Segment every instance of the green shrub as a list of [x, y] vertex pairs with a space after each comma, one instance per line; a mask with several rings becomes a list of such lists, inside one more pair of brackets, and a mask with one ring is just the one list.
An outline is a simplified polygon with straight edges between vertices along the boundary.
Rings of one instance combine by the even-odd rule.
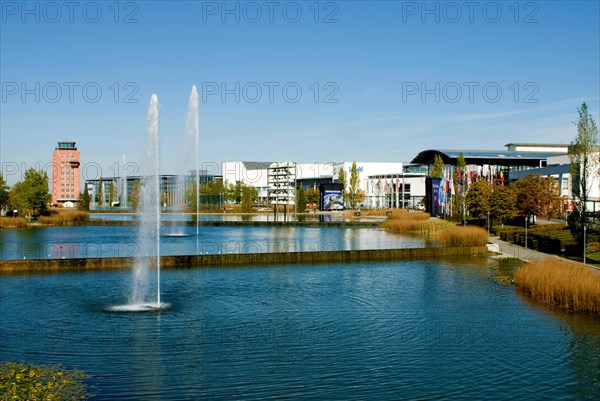
[[67, 400], [78, 400], [87, 399], [86, 388], [82, 380], [88, 377], [83, 372], [75, 370], [64, 370], [59, 365], [47, 366], [39, 366], [22, 363], [6, 362], [8, 363], [0, 363], [0, 395], [2, 395], [2, 400], [54, 401]]

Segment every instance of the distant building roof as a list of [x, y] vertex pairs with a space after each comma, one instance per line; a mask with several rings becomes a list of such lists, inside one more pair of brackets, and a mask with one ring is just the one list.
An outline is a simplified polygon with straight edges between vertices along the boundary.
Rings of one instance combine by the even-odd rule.
[[411, 162], [412, 163], [427, 165], [433, 164], [434, 156], [440, 155], [445, 164], [455, 164], [460, 153], [462, 153], [467, 164], [486, 164], [510, 166], [524, 166], [539, 167], [541, 162], [546, 160], [550, 156], [555, 156], [556, 152], [532, 152], [499, 150], [468, 150], [431, 149], [420, 152]]
[[77, 150], [76, 146], [76, 142], [72, 141], [59, 141], [57, 146], [56, 149], [63, 150]]
[[272, 162], [258, 162], [246, 161], [242, 161], [242, 162], [244, 166], [247, 170], [261, 170], [268, 169]]
[[571, 145], [567, 144], [555, 144], [535, 143], [509, 143], [503, 146], [508, 147], [520, 146], [527, 147], [539, 147], [558, 148], [567, 148]]

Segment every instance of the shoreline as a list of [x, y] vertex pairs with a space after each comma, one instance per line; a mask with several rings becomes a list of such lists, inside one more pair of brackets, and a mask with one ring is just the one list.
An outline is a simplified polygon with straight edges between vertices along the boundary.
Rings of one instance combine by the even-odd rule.
[[[263, 265], [316, 264], [397, 261], [428, 259], [453, 256], [474, 256], [487, 254], [487, 246], [458, 247], [381, 249], [330, 251], [263, 253], [194, 255], [160, 256], [161, 268], [195, 268], [218, 267], [233, 267]], [[84, 271], [123, 270], [132, 268], [138, 257], [114, 257], [108, 258], [39, 259], [19, 260], [0, 260], [0, 275], [28, 274], [33, 273], [54, 273]], [[144, 258], [149, 267], [156, 268], [156, 257]]]

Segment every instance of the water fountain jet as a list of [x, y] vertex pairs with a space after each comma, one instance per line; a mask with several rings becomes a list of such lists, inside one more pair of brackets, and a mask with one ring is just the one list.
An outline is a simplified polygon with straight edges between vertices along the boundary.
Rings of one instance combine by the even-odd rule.
[[[160, 202], [159, 161], [159, 103], [157, 95], [153, 94], [151, 98], [146, 121], [146, 131], [145, 150], [141, 165], [142, 178], [140, 184], [140, 192], [137, 218], [139, 223], [138, 230], [138, 241], [139, 253], [134, 264], [132, 295], [128, 304], [110, 307], [111, 311], [130, 312], [160, 310], [170, 307], [168, 303], [161, 303], [160, 292]], [[151, 266], [152, 255], [155, 255], [155, 264], [157, 273], [156, 280], [156, 302], [149, 301], [150, 285], [149, 271]]]

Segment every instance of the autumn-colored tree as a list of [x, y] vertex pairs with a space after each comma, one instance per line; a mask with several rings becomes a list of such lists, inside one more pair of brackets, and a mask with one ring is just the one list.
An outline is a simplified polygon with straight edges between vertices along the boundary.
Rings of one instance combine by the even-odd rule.
[[485, 180], [479, 180], [473, 184], [466, 195], [466, 201], [467, 207], [471, 216], [479, 217], [480, 216], [487, 215], [490, 211], [490, 205], [491, 185]]
[[306, 191], [306, 195], [308, 203], [311, 204], [316, 204], [318, 209], [320, 206], [320, 192], [317, 188], [311, 187]]
[[542, 177], [537, 174], [531, 174], [513, 184], [516, 195], [516, 207], [518, 211], [528, 219], [532, 216], [542, 215], [550, 217], [558, 217], [562, 214], [560, 192], [556, 180], [551, 177]]
[[514, 216], [516, 209], [516, 194], [512, 186], [494, 185], [492, 188], [489, 201], [490, 205], [490, 216], [494, 219], [499, 220], [502, 225], [509, 219], [510, 219]]

